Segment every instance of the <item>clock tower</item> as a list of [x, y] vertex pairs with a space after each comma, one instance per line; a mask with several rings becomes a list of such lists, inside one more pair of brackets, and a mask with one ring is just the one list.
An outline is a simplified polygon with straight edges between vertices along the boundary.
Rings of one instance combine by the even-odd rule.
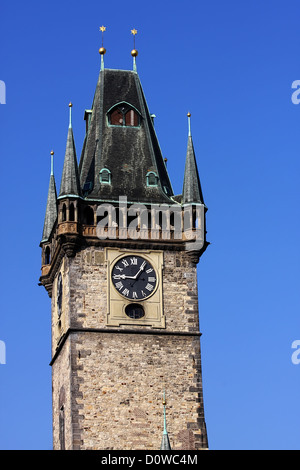
[[189, 130], [182, 194], [174, 195], [166, 166], [136, 68], [137, 51], [133, 49], [134, 66], [132, 71], [105, 69], [103, 57], [106, 50], [102, 47], [99, 51], [101, 55], [101, 66], [92, 106], [84, 112], [86, 130], [79, 165], [77, 161], [72, 124], [72, 104], [69, 105], [70, 118], [60, 188], [57, 193], [53, 167], [53, 152], [51, 152], [51, 171], [42, 241], [42, 270], [40, 281], [51, 297], [52, 333], [53, 449], [131, 450], [169, 448], [176, 450], [208, 449], [203, 403], [197, 282], [197, 262], [207, 246], [205, 224], [205, 208], [190, 129], [190, 114], [188, 118]]

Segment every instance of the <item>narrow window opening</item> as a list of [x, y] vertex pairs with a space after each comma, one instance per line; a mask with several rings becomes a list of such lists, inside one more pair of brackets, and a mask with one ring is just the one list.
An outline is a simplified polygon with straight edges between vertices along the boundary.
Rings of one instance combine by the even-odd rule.
[[60, 408], [59, 413], [59, 434], [60, 448], [61, 450], [65, 450], [65, 418], [64, 407], [63, 404]]
[[57, 281], [57, 310], [58, 318], [60, 319], [62, 311], [62, 301], [63, 293], [62, 276], [60, 272]]
[[74, 221], [75, 219], [75, 212], [74, 205], [75, 204], [71, 203], [69, 209], [69, 219], [70, 221]]
[[51, 259], [51, 255], [50, 248], [48, 245], [45, 250], [45, 263], [46, 265], [50, 264]]
[[89, 206], [86, 206], [83, 213], [83, 224], [88, 225], [94, 225], [94, 213], [93, 209]]
[[62, 222], [65, 222], [66, 220], [66, 206], [67, 205], [63, 204], [62, 211]]

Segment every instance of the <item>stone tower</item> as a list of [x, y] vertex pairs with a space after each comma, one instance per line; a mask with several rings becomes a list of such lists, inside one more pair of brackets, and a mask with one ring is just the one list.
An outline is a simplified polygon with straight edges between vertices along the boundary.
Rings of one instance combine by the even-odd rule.
[[[57, 193], [53, 169], [53, 151], [48, 196], [42, 241], [42, 270], [40, 281], [51, 297], [52, 329], [53, 449], [154, 450], [170, 447], [174, 450], [195, 450], [208, 448], [203, 402], [197, 282], [197, 264], [206, 247], [205, 208], [190, 130], [190, 117], [185, 169], [182, 194], [174, 196], [171, 184], [136, 68], [134, 52], [134, 67], [132, 71], [105, 69], [103, 59], [105, 48], [101, 48], [101, 68], [91, 108], [85, 111], [86, 133], [78, 166], [72, 126], [72, 106], [70, 102], [70, 117], [64, 163], [59, 193]], [[168, 424], [168, 434], [163, 419], [162, 397], [165, 391], [167, 400], [164, 404], [165, 420]]]

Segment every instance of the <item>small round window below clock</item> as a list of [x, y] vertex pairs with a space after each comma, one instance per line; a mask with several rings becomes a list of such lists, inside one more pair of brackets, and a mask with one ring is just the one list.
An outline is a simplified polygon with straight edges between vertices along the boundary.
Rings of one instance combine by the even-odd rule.
[[145, 314], [144, 309], [141, 305], [137, 304], [130, 304], [126, 306], [125, 311], [126, 314], [129, 318], [134, 319], [138, 319], [142, 318]]

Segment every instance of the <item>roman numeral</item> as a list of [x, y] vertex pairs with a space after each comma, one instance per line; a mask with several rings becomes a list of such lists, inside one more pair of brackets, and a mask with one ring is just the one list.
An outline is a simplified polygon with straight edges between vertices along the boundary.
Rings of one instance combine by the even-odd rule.
[[154, 288], [153, 285], [152, 285], [148, 283], [145, 288], [146, 289], [151, 292]]
[[120, 280], [117, 284], [116, 282], [116, 285], [115, 285], [118, 290], [120, 290], [124, 287], [122, 282]]
[[129, 290], [126, 288], [125, 288], [122, 293], [123, 295], [128, 297], [129, 294]]
[[125, 267], [129, 266], [129, 262], [128, 264], [127, 260], [124, 259], [121, 261], [124, 267]]
[[117, 265], [116, 268], [117, 269], [122, 272], [123, 270], [123, 268]]
[[136, 292], [134, 291], [132, 294], [132, 298], [135, 299], [139, 298], [138, 297]]
[[130, 259], [131, 265], [137, 265], [137, 258], [135, 257], [131, 258]]
[[152, 272], [153, 270], [154, 269], [150, 268], [146, 270], [147, 275], [148, 274]]
[[156, 278], [154, 277], [148, 277], [148, 282], [155, 282], [156, 280]]

